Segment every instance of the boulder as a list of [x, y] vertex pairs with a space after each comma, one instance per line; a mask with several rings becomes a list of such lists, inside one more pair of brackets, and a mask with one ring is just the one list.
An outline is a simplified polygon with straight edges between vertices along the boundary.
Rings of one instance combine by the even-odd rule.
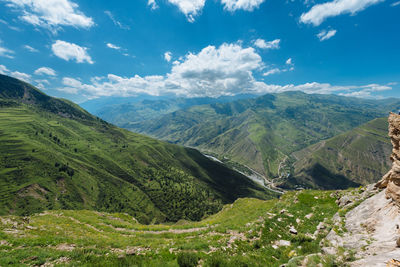
[[393, 148], [391, 156], [391, 161], [393, 162], [391, 170], [386, 174], [383, 177], [375, 186], [378, 188], [386, 188], [386, 197], [392, 199], [396, 205], [400, 207], [400, 115], [392, 113], [391, 112], [388, 119], [389, 125], [389, 135]]

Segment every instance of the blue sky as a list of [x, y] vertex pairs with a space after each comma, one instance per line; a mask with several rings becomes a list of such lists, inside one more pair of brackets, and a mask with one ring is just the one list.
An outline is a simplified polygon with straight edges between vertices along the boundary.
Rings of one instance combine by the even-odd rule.
[[186, 97], [232, 95], [242, 93], [254, 93], [258, 94], [298, 90], [310, 93], [330, 93], [371, 98], [400, 97], [400, 2], [396, 0], [326, 0], [151, 0], [120, 1], [46, 0], [0, 0], [0, 72], [29, 81], [51, 95], [67, 98], [77, 102], [104, 96], [133, 96], [139, 94], [188, 96]]

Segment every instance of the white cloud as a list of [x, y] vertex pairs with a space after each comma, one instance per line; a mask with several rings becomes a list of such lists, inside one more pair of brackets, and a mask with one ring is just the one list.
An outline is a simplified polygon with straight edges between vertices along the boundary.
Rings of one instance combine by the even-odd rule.
[[273, 69], [266, 71], [268, 72], [263, 73], [263, 76], [267, 76], [280, 73], [283, 71], [278, 68], [273, 68]]
[[2, 65], [0, 65], [0, 74], [6, 75], [9, 71], [6, 66]]
[[107, 43], [106, 46], [112, 49], [119, 50], [122, 48], [118, 46], [111, 43]]
[[164, 59], [168, 62], [170, 62], [172, 58], [172, 53], [169, 51], [168, 51], [164, 53]]
[[392, 7], [396, 7], [396, 6], [400, 5], [400, 1], [398, 1], [391, 4]]
[[51, 68], [47, 67], [41, 67], [34, 71], [34, 74], [39, 75], [45, 75], [52, 76], [56, 76], [56, 72]]
[[328, 2], [321, 4], [314, 5], [308, 12], [301, 15], [300, 21], [304, 23], [313, 24], [314, 26], [318, 26], [327, 18], [349, 13], [353, 15], [360, 11], [361, 11], [370, 6], [379, 3], [385, 0], [333, 0], [335, 1]]
[[38, 50], [28, 45], [24, 45], [24, 48], [29, 51], [35, 53], [36, 52], [40, 52]]
[[336, 30], [332, 30], [326, 31], [328, 30], [322, 30], [321, 32], [317, 34], [317, 36], [321, 42], [322, 41], [327, 40], [331, 38], [335, 35], [337, 31]]
[[37, 88], [38, 88], [42, 90], [46, 90], [45, 84], [48, 85], [50, 85], [50, 82], [49, 81], [45, 79], [40, 79], [42, 80], [36, 80], [34, 81]]
[[205, 4], [205, 0], [168, 0], [169, 3], [176, 5], [182, 13], [184, 13], [190, 23], [195, 21], [195, 17], [200, 13], [203, 8]]
[[[261, 57], [253, 47], [242, 47], [241, 43], [228, 44], [224, 43], [220, 47], [208, 46], [197, 53], [189, 53], [185, 56], [173, 62], [170, 72], [162, 76], [142, 76], [125, 77], [109, 74], [105, 77], [93, 77], [89, 84], [68, 76], [63, 79], [63, 87], [58, 90], [74, 94], [80, 93], [88, 98], [104, 96], [132, 96], [140, 94], [161, 95], [169, 94], [190, 97], [201, 97], [205, 96], [214, 97], [244, 93], [262, 94], [269, 93], [277, 93], [289, 91], [302, 91], [308, 93], [335, 94], [349, 94], [359, 92], [360, 96], [362, 91], [371, 93], [391, 89], [390, 85], [371, 84], [362, 86], [349, 85], [337, 86], [326, 83], [313, 82], [297, 85], [290, 84], [284, 85], [267, 84], [254, 78], [253, 73], [261, 71], [264, 67]], [[288, 59], [283, 69], [276, 68], [265, 72], [264, 76], [294, 70], [292, 59]]]
[[94, 24], [92, 18], [88, 17], [81, 12], [77, 4], [68, 0], [5, 0], [11, 8], [19, 9], [22, 14], [18, 17], [22, 20], [33, 25], [46, 28], [55, 32], [62, 26], [72, 26], [78, 28], [91, 28]]
[[224, 6], [224, 10], [225, 9], [232, 12], [241, 9], [247, 11], [253, 11], [254, 9], [259, 7], [265, 0], [221, 0], [221, 2]]
[[71, 43], [65, 42], [66, 41], [57, 40], [52, 46], [52, 50], [54, 54], [58, 57], [63, 59], [67, 61], [71, 60], [75, 60], [78, 63], [82, 63], [86, 62], [90, 64], [94, 63], [91, 58], [89, 54], [87, 52], [87, 48]]
[[294, 69], [294, 64], [292, 58], [288, 58], [285, 63], [286, 67], [281, 69], [277, 68], [275, 68], [271, 69], [264, 73], [263, 72], [263, 76], [267, 76], [275, 74], [277, 74], [285, 72], [293, 71]]
[[1, 46], [2, 42], [0, 39], [0, 57], [14, 58], [14, 51], [11, 50], [7, 48]]
[[175, 62], [170, 73], [167, 75], [166, 82], [167, 87], [177, 94], [181, 95], [200, 96], [208, 96], [231, 95], [245, 91], [253, 91], [257, 87], [253, 75], [253, 71], [261, 69], [263, 65], [261, 58], [252, 47], [244, 48], [239, 44], [223, 44], [219, 47], [209, 46], [203, 49], [197, 54], [188, 53], [182, 61]]
[[31, 75], [17, 71], [13, 71], [15, 72], [11, 72], [10, 75], [11, 76], [24, 81], [26, 82], [30, 82], [31, 78]]
[[253, 40], [254, 45], [259, 48], [264, 49], [279, 49], [280, 47], [280, 39], [274, 39], [276, 40], [266, 42], [266, 41], [262, 39], [258, 39], [254, 41]]
[[107, 10], [103, 12], [111, 19], [114, 24], [115, 25], [122, 29], [126, 30], [130, 30], [130, 27], [127, 25], [122, 24], [122, 23], [115, 18], [115, 16], [109, 11]]
[[155, 0], [148, 0], [148, 7], [149, 5], [151, 9], [154, 10], [158, 8], [158, 6]]
[[392, 89], [391, 85], [395, 85], [390, 83], [386, 85], [372, 84], [370, 84], [362, 87], [361, 90], [345, 93], [341, 93], [338, 95], [346, 96], [364, 98], [376, 98], [376, 96], [374, 95], [372, 95], [372, 93], [377, 92], [392, 90]]

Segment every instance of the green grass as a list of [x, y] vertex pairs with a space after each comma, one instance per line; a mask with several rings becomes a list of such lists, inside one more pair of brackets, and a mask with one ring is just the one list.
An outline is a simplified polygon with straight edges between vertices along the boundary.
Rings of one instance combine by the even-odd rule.
[[[193, 263], [194, 259], [203, 262], [203, 266], [278, 266], [289, 261], [293, 258], [320, 252], [319, 243], [328, 232], [331, 218], [338, 208], [330, 191], [304, 191], [287, 193], [278, 200], [239, 199], [232, 204], [225, 205], [221, 211], [199, 222], [180, 221], [174, 224], [142, 225], [131, 216], [123, 213], [108, 213], [86, 210], [76, 211], [70, 210], [48, 211], [27, 217], [11, 216], [0, 216], [0, 243], [0, 265], [38, 265], [46, 263], [56, 263], [64, 260], [66, 265], [102, 266], [178, 266], [179, 262]], [[310, 239], [309, 234], [313, 234], [321, 221], [325, 221], [327, 226], [326, 230]], [[291, 240], [291, 246], [273, 248], [273, 244], [278, 240]], [[289, 234], [289, 225], [293, 225], [298, 231], [298, 235]], [[303, 217], [310, 213], [314, 214], [309, 220]]]
[[5, 76], [0, 76], [0, 102], [8, 103], [0, 106], [0, 214], [26, 215], [44, 210], [59, 209], [89, 209], [112, 212], [122, 212], [130, 214], [143, 223], [150, 223], [182, 220], [199, 220], [220, 210], [225, 203], [231, 203], [240, 197], [254, 197], [264, 199], [275, 197], [275, 193], [268, 192], [242, 175], [220, 164], [207, 159], [198, 151], [160, 141], [124, 130], [107, 123], [67, 101], [49, 97], [27, 84]]
[[[399, 105], [399, 102], [366, 100], [328, 95], [310, 95], [298, 92], [287, 92], [287, 93], [267, 95], [253, 99], [240, 100], [228, 103], [217, 103], [206, 105], [190, 107], [146, 121], [126, 126], [128, 129], [143, 133], [175, 143], [198, 148], [205, 151], [217, 154], [219, 159], [226, 157], [231, 160], [247, 166], [271, 178], [277, 178], [280, 163], [294, 152], [301, 150], [319, 142], [341, 134], [376, 118], [382, 117]], [[371, 134], [366, 141], [375, 143], [382, 141], [382, 134], [375, 136]], [[380, 166], [373, 165], [371, 169], [380, 172]], [[354, 179], [354, 176], [349, 176], [345, 173], [345, 179]], [[374, 155], [369, 151], [368, 158]], [[379, 165], [384, 162], [380, 157]], [[359, 142], [358, 146], [362, 147], [363, 143]], [[326, 188], [333, 188], [329, 184]], [[320, 187], [324, 188], [321, 183]]]
[[[295, 166], [293, 184], [303, 184], [304, 187], [329, 188], [334, 188], [341, 184], [345, 186], [349, 184], [349, 180], [359, 184], [368, 184], [373, 183], [380, 179], [391, 167], [391, 162], [389, 157], [392, 147], [387, 132], [388, 125], [387, 118], [380, 118], [371, 121], [352, 130], [294, 153], [294, 156], [299, 160], [293, 165]], [[314, 175], [319, 167], [319, 175]], [[325, 175], [325, 180], [321, 178]], [[353, 184], [353, 187], [357, 185]]]

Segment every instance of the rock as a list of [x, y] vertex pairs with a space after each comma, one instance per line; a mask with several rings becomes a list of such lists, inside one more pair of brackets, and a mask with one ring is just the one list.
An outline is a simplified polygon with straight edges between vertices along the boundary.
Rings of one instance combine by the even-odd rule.
[[400, 247], [400, 237], [398, 237], [396, 241], [397, 248], [398, 247]]
[[62, 251], [72, 251], [74, 250], [76, 246], [73, 244], [68, 244], [62, 243], [64, 244], [60, 244], [56, 246], [56, 249]]
[[389, 137], [391, 138], [391, 142], [393, 147], [392, 154], [390, 158], [392, 162], [392, 167], [390, 171], [386, 174], [383, 177], [374, 187], [381, 188], [386, 188], [386, 197], [392, 199], [396, 205], [400, 207], [400, 115], [395, 114], [391, 112], [388, 119], [389, 123]]
[[297, 235], [298, 232], [292, 225], [289, 230], [290, 233], [293, 234]]
[[341, 207], [343, 207], [352, 202], [352, 200], [348, 197], [350, 196], [345, 195], [343, 196], [335, 202]]
[[323, 247], [322, 250], [324, 254], [331, 255], [335, 255], [337, 253], [337, 249], [333, 247]]
[[317, 230], [321, 230], [326, 228], [323, 222], [320, 222], [317, 227]]
[[301, 223], [301, 220], [298, 218], [296, 218], [296, 222], [297, 224]]
[[280, 212], [280, 214], [282, 214], [288, 211], [286, 209], [282, 209]]
[[400, 267], [400, 261], [395, 259], [391, 259], [387, 264], [386, 266], [389, 267]]
[[279, 247], [282, 246], [290, 246], [291, 244], [291, 242], [286, 240], [278, 240], [280, 241], [275, 241], [275, 242], [274, 244]]
[[307, 214], [305, 217], [305, 218], [310, 219], [313, 215], [313, 213], [309, 213], [311, 214]]

